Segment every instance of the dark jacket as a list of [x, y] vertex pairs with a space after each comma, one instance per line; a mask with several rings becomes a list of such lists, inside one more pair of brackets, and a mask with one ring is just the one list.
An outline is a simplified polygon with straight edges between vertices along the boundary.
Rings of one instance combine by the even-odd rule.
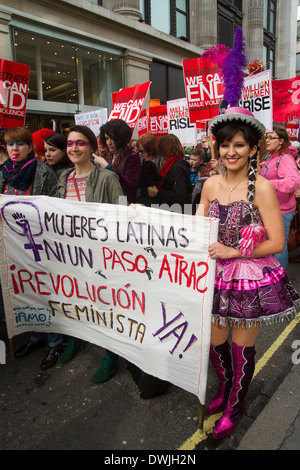
[[179, 204], [183, 207], [184, 204], [191, 204], [192, 184], [190, 180], [190, 166], [188, 162], [179, 158], [171, 167], [164, 179], [161, 190], [159, 190], [156, 198], [159, 204], [165, 203], [169, 205], [175, 204]]
[[141, 172], [141, 160], [137, 153], [130, 149], [118, 168], [116, 168], [110, 164], [107, 165], [106, 169], [110, 170], [117, 174], [123, 191], [124, 195], [126, 195], [129, 203], [136, 202], [137, 198], [137, 189], [140, 176]]
[[153, 198], [149, 197], [147, 189], [148, 187], [152, 187], [162, 180], [162, 178], [159, 174], [158, 168], [154, 162], [150, 161], [143, 161], [141, 171], [138, 187], [138, 193], [137, 202], [144, 205], [149, 206], [153, 203]]

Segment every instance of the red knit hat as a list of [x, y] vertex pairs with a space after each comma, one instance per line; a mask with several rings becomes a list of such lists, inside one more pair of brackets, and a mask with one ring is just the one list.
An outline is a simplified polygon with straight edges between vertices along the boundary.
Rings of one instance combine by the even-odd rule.
[[55, 134], [55, 132], [47, 128], [44, 128], [40, 130], [33, 133], [32, 132], [32, 136], [35, 152], [39, 155], [45, 155], [44, 146], [44, 139], [49, 136]]

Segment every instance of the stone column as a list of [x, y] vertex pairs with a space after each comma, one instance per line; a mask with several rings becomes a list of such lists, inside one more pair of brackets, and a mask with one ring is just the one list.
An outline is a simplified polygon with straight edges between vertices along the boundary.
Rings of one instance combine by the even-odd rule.
[[4, 59], [9, 60], [13, 60], [10, 56], [10, 49], [9, 45], [10, 41], [9, 34], [9, 26], [8, 26], [11, 20], [11, 15], [8, 13], [1, 10], [0, 11], [0, 34], [1, 54], [1, 58]]
[[142, 18], [142, 14], [140, 10], [140, 4], [139, 0], [112, 0], [111, 3], [111, 9], [113, 12], [121, 14], [135, 20], [141, 20]]
[[276, 46], [276, 66], [275, 71], [276, 79], [286, 79], [295, 77], [296, 73], [297, 28], [297, 7], [298, 5], [297, 0], [290, 0], [289, 2], [282, 0], [278, 0], [277, 5], [277, 24], [276, 33], [277, 37]]
[[248, 62], [255, 60], [263, 59], [263, 29], [264, 7], [264, 0], [249, 0], [245, 5], [245, 14], [243, 24], [243, 29], [247, 47]]
[[213, 45], [217, 44], [217, 0], [191, 0], [191, 13], [190, 17], [191, 23], [191, 42], [195, 45], [204, 49], [209, 49]]
[[145, 83], [150, 80], [150, 66], [152, 62], [151, 58], [135, 52], [126, 49], [124, 57], [125, 59], [126, 81], [126, 86], [131, 87], [137, 84]]

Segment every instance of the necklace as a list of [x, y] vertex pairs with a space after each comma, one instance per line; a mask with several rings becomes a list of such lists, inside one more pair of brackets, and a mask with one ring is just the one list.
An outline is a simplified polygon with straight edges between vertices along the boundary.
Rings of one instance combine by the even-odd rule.
[[230, 191], [229, 197], [227, 203], [228, 206], [230, 203], [231, 195], [234, 189], [236, 189], [237, 186], [243, 182], [245, 178], [244, 178], [238, 183], [233, 186], [230, 185], [227, 180], [227, 174], [226, 177], [226, 184], [228, 188]]

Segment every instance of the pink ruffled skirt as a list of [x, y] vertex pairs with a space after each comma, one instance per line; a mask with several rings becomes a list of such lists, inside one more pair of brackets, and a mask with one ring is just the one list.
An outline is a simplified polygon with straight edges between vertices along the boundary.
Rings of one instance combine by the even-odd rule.
[[287, 276], [285, 271], [273, 256], [254, 259], [218, 259], [216, 265], [216, 275], [213, 308], [212, 312], [213, 318], [213, 322], [224, 326], [231, 325], [241, 325], [249, 327], [259, 322], [272, 323], [288, 318], [289, 319], [296, 315], [300, 306], [300, 299], [298, 294], [292, 285]]

